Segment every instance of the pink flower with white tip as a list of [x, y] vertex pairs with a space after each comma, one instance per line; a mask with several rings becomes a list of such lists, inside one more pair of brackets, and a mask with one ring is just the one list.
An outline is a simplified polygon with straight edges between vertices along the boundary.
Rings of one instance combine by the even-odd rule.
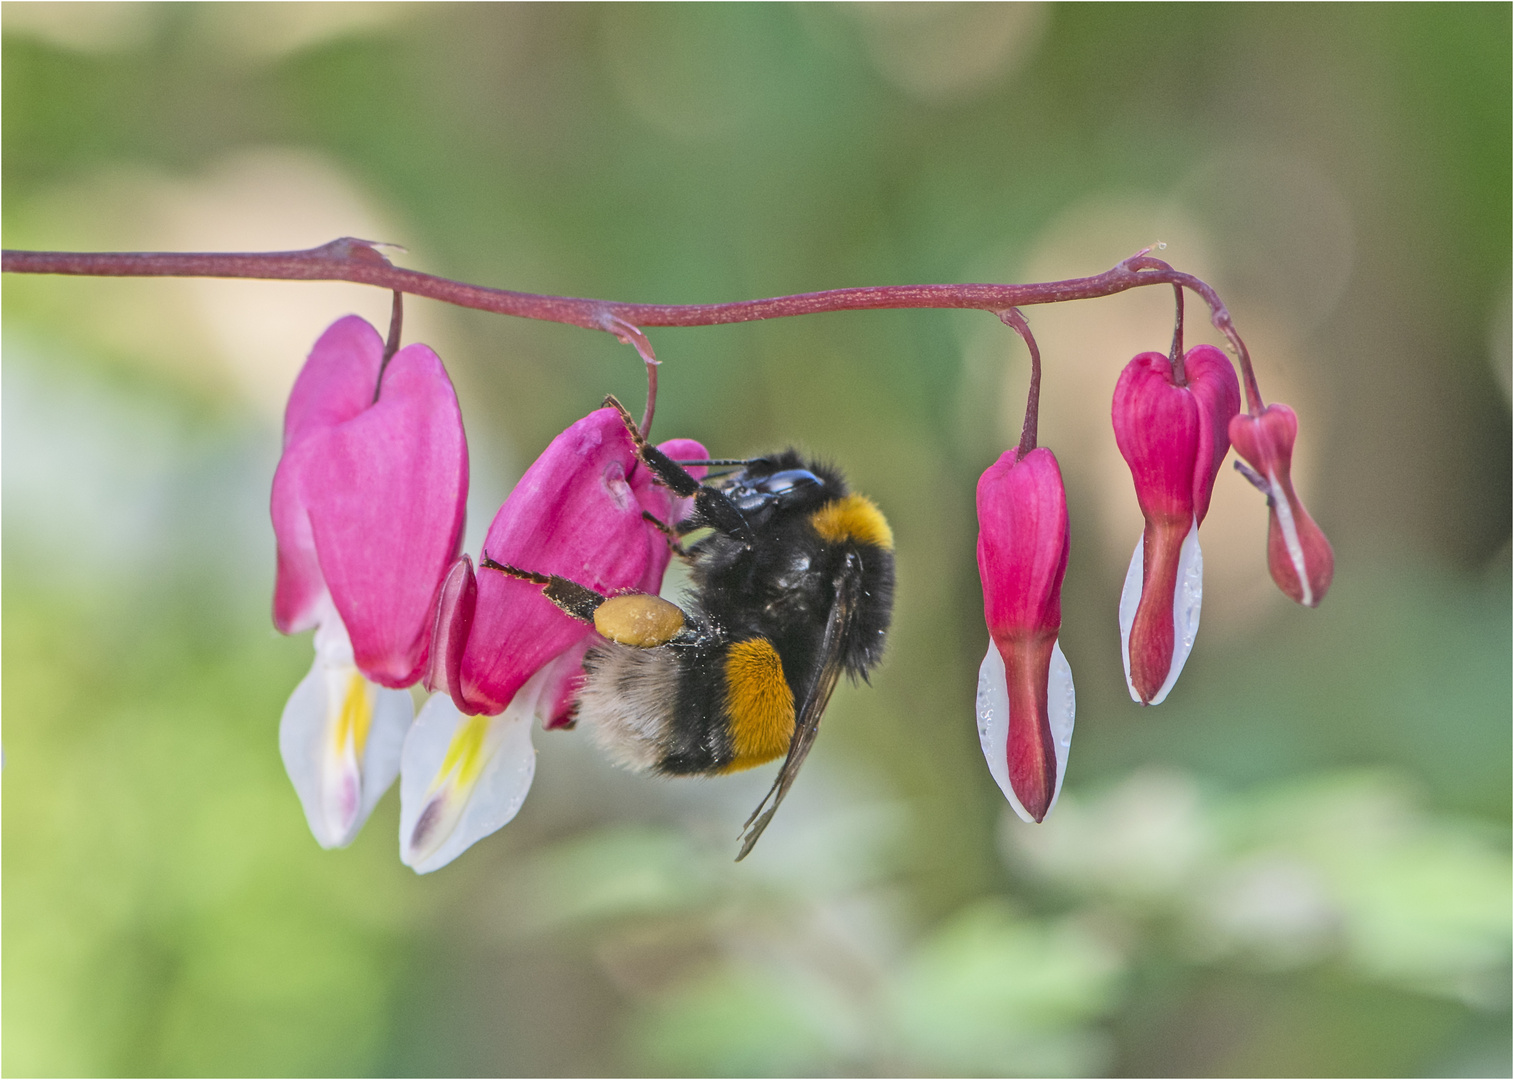
[[977, 715], [980, 740], [990, 771], [1018, 815], [1028, 822], [1040, 822], [1053, 807], [1064, 778], [1074, 721], [1075, 699], [1070, 668], [1057, 641], [1061, 623], [1060, 593], [1068, 559], [1070, 538], [1065, 492], [1058, 463], [1050, 450], [1039, 447], [1021, 457], [1018, 449], [1007, 451], [980, 478], [976, 493], [980, 529], [977, 548], [986, 622], [992, 639], [979, 672]]
[[1156, 705], [1166, 698], [1187, 660], [1198, 628], [1202, 595], [1202, 558], [1197, 531], [1207, 512], [1217, 471], [1229, 447], [1228, 424], [1240, 407], [1240, 388], [1234, 371], [1222, 351], [1202, 344], [1186, 352], [1179, 366], [1160, 352], [1138, 354], [1122, 372], [1113, 397], [1112, 416], [1117, 445], [1130, 468], [1145, 525], [1130, 564], [1118, 608], [1127, 685], [1134, 701]]
[[[405, 740], [401, 778], [401, 860], [420, 873], [436, 870], [512, 819], [522, 805], [534, 776], [535, 752], [531, 742], [531, 719], [563, 727], [592, 627], [567, 615], [544, 597], [540, 586], [487, 568], [477, 571], [465, 555], [453, 564], [438, 604], [427, 685], [435, 691]], [[683, 515], [670, 491], [654, 485], [618, 412], [604, 407], [572, 425], [532, 464], [500, 509], [487, 534], [482, 554], [494, 562], [538, 573], [560, 575], [606, 595], [630, 591], [658, 593], [671, 555], [667, 536], [644, 516], [648, 514], [669, 525]], [[705, 448], [689, 440], [673, 440], [658, 447], [671, 457], [702, 460]]]
[[1272, 404], [1255, 413], [1235, 416], [1229, 422], [1229, 437], [1238, 454], [1252, 467], [1248, 468], [1237, 461], [1236, 467], [1267, 496], [1269, 511], [1268, 560], [1272, 578], [1286, 595], [1306, 607], [1316, 607], [1328, 590], [1333, 577], [1334, 561], [1332, 546], [1297, 497], [1291, 479], [1291, 460], [1298, 427], [1296, 413], [1286, 404]]
[[425, 670], [438, 590], [460, 544], [468, 479], [466, 443], [455, 393], [437, 355], [425, 345], [408, 345], [383, 366], [384, 342], [373, 326], [353, 315], [334, 323], [318, 340], [297, 379], [286, 409], [283, 454], [274, 477], [271, 504], [278, 558], [273, 617], [280, 632], [295, 633], [315, 626], [316, 663], [288, 700], [280, 725], [280, 751], [318, 843], [327, 848], [348, 845], [398, 772], [401, 746], [413, 712], [405, 688]]

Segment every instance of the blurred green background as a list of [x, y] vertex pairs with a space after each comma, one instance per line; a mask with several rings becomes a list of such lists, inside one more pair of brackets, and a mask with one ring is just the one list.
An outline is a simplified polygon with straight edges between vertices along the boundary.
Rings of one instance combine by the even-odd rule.
[[[1291, 606], [1265, 577], [1263, 501], [1227, 469], [1205, 528], [1205, 627], [1179, 687], [1160, 709], [1134, 707], [1121, 680], [1115, 599], [1141, 522], [1108, 426], [1109, 394], [1124, 361], [1169, 339], [1167, 290], [1028, 311], [1047, 362], [1040, 437], [1063, 461], [1074, 523], [1062, 642], [1079, 684], [1079, 722], [1062, 802], [1044, 827], [1014, 820], [983, 764], [971, 715], [985, 639], [974, 554], [974, 479], [1018, 434], [1027, 367], [1017, 338], [981, 312], [877, 312], [652, 333], [663, 363], [658, 436], [693, 435], [724, 457], [795, 444], [837, 461], [894, 522], [901, 586], [890, 656], [871, 688], [841, 688], [802, 780], [751, 859], [731, 865], [738, 827], [769, 776], [663, 783], [613, 771], [579, 733], [538, 734], [538, 781], [517, 821], [423, 879], [398, 863], [393, 793], [349, 851], [319, 851], [277, 757], [277, 719], [311, 652], [269, 626], [273, 542], [265, 511], [283, 396], [320, 329], [349, 310], [383, 321], [386, 295], [344, 285], [5, 277], [3, 393], [3, 1070], [9, 1074], [1509, 1075], [1510, 1071], [1510, 6], [4, 4], [3, 223], [7, 248], [279, 250], [351, 235], [405, 244], [402, 264], [488, 285], [639, 301], [711, 302], [858, 284], [1036, 280], [1098, 272], [1147, 243], [1219, 287], [1254, 353], [1264, 395], [1298, 409], [1300, 489], [1337, 549], [1335, 589], [1317, 612]], [[640, 366], [605, 335], [410, 302], [406, 330], [449, 362], [473, 448], [470, 551], [523, 465], [607, 392], [640, 401]]]

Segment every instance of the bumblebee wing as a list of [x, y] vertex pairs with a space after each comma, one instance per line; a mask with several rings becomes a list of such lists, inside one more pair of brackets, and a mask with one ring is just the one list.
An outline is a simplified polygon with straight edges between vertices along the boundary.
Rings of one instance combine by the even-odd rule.
[[741, 861], [752, 849], [786, 795], [813, 744], [820, 720], [843, 669], [843, 647], [855, 614], [860, 586], [860, 566], [856, 553], [849, 553], [834, 581], [834, 599], [820, 647], [820, 659], [813, 678], [796, 713], [796, 723], [787, 756], [772, 786], [744, 825], [741, 848], [736, 861]]

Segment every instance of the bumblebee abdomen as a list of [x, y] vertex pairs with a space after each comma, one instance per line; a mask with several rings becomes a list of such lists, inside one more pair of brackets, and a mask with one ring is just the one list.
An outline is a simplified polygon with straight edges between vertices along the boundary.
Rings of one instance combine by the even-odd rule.
[[672, 774], [709, 774], [741, 771], [785, 755], [796, 727], [795, 698], [774, 643], [761, 636], [733, 643], [725, 641], [699, 646], [630, 647], [608, 642], [596, 646], [585, 659], [586, 681], [579, 695], [577, 717], [616, 761], [634, 769]]

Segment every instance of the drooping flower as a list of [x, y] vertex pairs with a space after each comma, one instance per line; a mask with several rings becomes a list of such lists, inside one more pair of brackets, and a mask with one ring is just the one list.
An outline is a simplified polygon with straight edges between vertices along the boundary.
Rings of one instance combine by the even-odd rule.
[[1252, 466], [1248, 469], [1236, 464], [1267, 497], [1269, 512], [1268, 561], [1272, 577], [1285, 594], [1305, 607], [1316, 607], [1328, 590], [1333, 577], [1334, 563], [1332, 546], [1297, 497], [1291, 479], [1291, 459], [1298, 428], [1296, 413], [1286, 404], [1273, 404], [1254, 414], [1237, 415], [1229, 421], [1229, 438], [1239, 455]]
[[1189, 655], [1198, 626], [1202, 596], [1202, 558], [1197, 529], [1207, 513], [1215, 477], [1229, 447], [1228, 423], [1240, 408], [1239, 381], [1224, 354], [1212, 346], [1199, 345], [1183, 355], [1181, 383], [1168, 356], [1150, 351], [1136, 356], [1122, 372], [1113, 397], [1112, 416], [1117, 445], [1130, 468], [1145, 525], [1128, 570], [1119, 608], [1123, 655], [1128, 688], [1135, 701], [1158, 705], [1169, 693]]
[[977, 489], [979, 533], [977, 548], [986, 622], [992, 639], [979, 672], [977, 715], [980, 740], [990, 771], [1019, 816], [1029, 822], [1040, 822], [1055, 804], [1065, 773], [1075, 715], [1075, 696], [1070, 668], [1057, 641], [1061, 623], [1060, 593], [1068, 558], [1070, 537], [1065, 492], [1058, 463], [1050, 450], [1040, 447], [1019, 458], [1017, 449], [1008, 451], [980, 477]]
[[413, 711], [405, 687], [418, 680], [427, 660], [437, 590], [460, 545], [468, 478], [466, 443], [455, 393], [437, 355], [423, 344], [399, 349], [382, 373], [384, 342], [374, 327], [354, 315], [335, 322], [318, 340], [296, 381], [286, 410], [283, 454], [274, 478], [271, 505], [278, 557], [273, 617], [279, 631], [292, 634], [316, 626], [314, 667], [293, 693], [281, 717], [280, 750], [317, 841], [327, 848], [349, 844], [398, 771], [400, 748]]
[[[487, 568], [476, 571], [465, 556], [453, 564], [438, 605], [427, 686], [439, 692], [422, 711], [405, 744], [401, 771], [401, 860], [423, 874], [446, 864], [473, 843], [507, 823], [520, 808], [535, 773], [530, 727], [533, 716], [562, 727], [592, 628], [562, 612], [542, 595], [541, 586]], [[606, 408], [592, 413], [560, 434], [526, 472], [492, 521], [482, 554], [498, 563], [537, 573], [560, 575], [606, 595], [627, 591], [658, 592], [670, 557], [668, 538], [645, 515], [669, 525], [683, 512], [669, 491], [653, 484], [617, 411]], [[707, 456], [702, 445], [675, 439], [658, 447], [671, 457], [698, 460]]]

